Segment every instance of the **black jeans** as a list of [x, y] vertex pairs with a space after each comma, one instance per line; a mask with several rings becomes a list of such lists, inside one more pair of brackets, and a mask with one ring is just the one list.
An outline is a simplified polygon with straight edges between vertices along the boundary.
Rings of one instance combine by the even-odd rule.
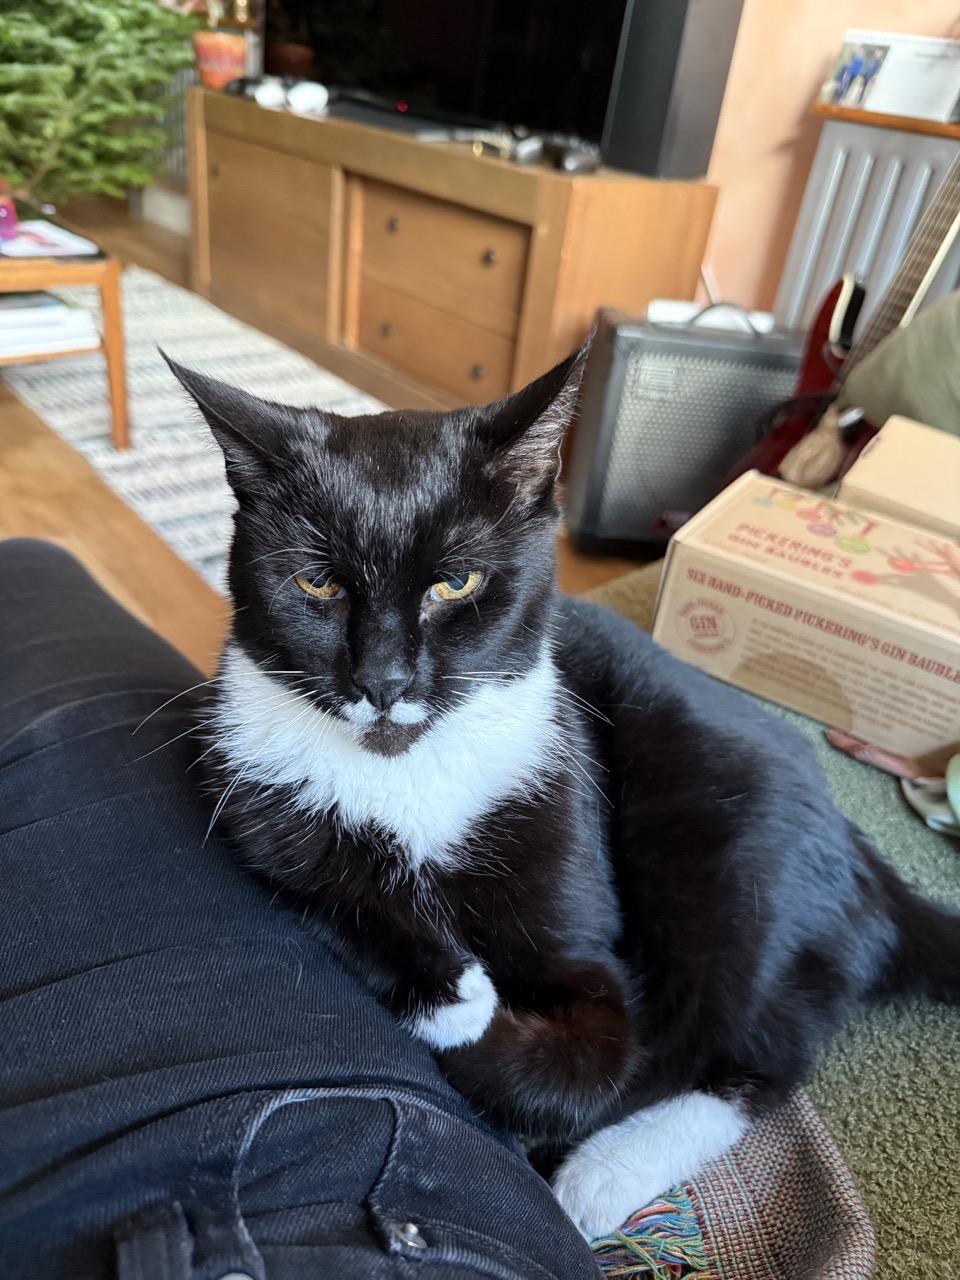
[[189, 663], [110, 600], [67, 553], [37, 541], [0, 543], [0, 1275], [5, 1280], [194, 1280], [215, 1280], [232, 1273], [270, 1280], [406, 1277], [597, 1278], [593, 1256], [512, 1141], [489, 1130], [445, 1082], [432, 1059], [259, 882], [243, 870], [228, 841], [207, 831], [209, 806], [197, 789], [190, 695], [156, 708], [201, 679]]

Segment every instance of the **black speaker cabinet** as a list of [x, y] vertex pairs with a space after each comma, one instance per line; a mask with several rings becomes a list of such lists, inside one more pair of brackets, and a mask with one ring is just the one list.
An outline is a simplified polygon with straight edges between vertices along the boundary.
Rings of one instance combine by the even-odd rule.
[[604, 126], [602, 149], [605, 164], [665, 178], [698, 178], [707, 172], [741, 16], [743, 0], [627, 0], [618, 58]]
[[587, 361], [567, 471], [566, 519], [574, 543], [584, 551], [659, 556], [675, 530], [718, 492], [728, 471], [756, 442], [762, 416], [793, 394], [802, 354], [802, 334], [757, 335], [745, 332], [630, 321], [617, 312], [601, 311]]

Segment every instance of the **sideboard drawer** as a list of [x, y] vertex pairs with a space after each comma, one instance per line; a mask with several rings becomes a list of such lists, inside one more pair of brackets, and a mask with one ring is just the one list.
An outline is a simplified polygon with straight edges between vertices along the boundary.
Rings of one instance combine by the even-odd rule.
[[364, 277], [361, 285], [358, 335], [360, 347], [398, 370], [428, 384], [440, 385], [463, 401], [480, 403], [495, 400], [509, 391], [514, 353], [513, 342]]
[[374, 181], [363, 181], [363, 257], [383, 264], [402, 291], [457, 315], [474, 308], [479, 324], [508, 337], [515, 333], [520, 312], [530, 232], [528, 227], [448, 202]]

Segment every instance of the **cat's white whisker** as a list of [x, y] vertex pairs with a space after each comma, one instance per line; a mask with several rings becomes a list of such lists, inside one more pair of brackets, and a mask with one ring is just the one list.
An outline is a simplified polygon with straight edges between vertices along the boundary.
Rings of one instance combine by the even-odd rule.
[[217, 803], [209, 822], [205, 835], [204, 841], [209, 837], [225, 805], [252, 765], [249, 761], [239, 771], [226, 788]]
[[613, 724], [612, 720], [586, 699], [563, 684], [559, 690], [560, 696], [569, 702], [609, 725]]
[[[277, 597], [287, 584], [294, 580], [298, 574], [304, 572], [304, 568], [300, 567], [285, 577], [272, 595], [266, 610], [268, 617], [272, 610]], [[303, 599], [306, 600], [305, 594]]]
[[[613, 724], [611, 720], [590, 702], [562, 684], [558, 684], [555, 692], [556, 696], [569, 702], [572, 706], [583, 710], [608, 724]], [[523, 673], [511, 671], [501, 671], [499, 672], [467, 672], [443, 675], [444, 680], [472, 680], [478, 682], [485, 680], [490, 681], [517, 678]]]
[[182, 731], [171, 738], [139, 756], [133, 758], [132, 763], [137, 763], [145, 759], [159, 751], [170, 746], [185, 737], [202, 732], [203, 728], [203, 724], [191, 724], [188, 728]]
[[492, 537], [511, 513], [511, 509], [508, 506], [492, 524], [485, 524], [481, 527], [471, 531], [469, 535], [453, 548], [448, 548], [448, 553], [452, 554], [462, 546], [470, 547], [478, 542], [486, 546], [492, 541]]
[[317, 552], [315, 548], [300, 546], [293, 546], [289, 547], [282, 547], [251, 559], [250, 564], [257, 564], [269, 559], [284, 555], [313, 555]]
[[174, 702], [190, 693], [207, 686], [217, 683], [217, 676], [200, 682], [175, 694], [149, 713], [137, 726], [132, 732], [131, 737], [139, 732], [147, 722]]
[[328, 534], [317, 526], [314, 522], [300, 512], [298, 519], [298, 523], [306, 529], [310, 537], [325, 544], [328, 540]]
[[[256, 762], [251, 760], [246, 762], [237, 775], [228, 786], [216, 805], [208, 826], [205, 838], [208, 838], [227, 801]], [[306, 717], [307, 713], [313, 709], [311, 704], [305, 700], [298, 693], [291, 691], [290, 696], [306, 703], [299, 715], [295, 717], [292, 723], [295, 724]], [[267, 704], [268, 700], [261, 695], [256, 708], [260, 710]], [[268, 739], [265, 745], [269, 746], [272, 739]], [[281, 696], [281, 691], [277, 691], [278, 700]]]

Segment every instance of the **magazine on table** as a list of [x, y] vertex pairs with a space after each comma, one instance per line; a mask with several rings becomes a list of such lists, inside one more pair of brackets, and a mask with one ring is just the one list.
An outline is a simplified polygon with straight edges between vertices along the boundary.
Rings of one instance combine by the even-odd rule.
[[32, 219], [19, 222], [16, 236], [6, 241], [0, 240], [0, 257], [18, 258], [94, 256], [101, 252], [99, 247], [92, 241], [42, 219]]

